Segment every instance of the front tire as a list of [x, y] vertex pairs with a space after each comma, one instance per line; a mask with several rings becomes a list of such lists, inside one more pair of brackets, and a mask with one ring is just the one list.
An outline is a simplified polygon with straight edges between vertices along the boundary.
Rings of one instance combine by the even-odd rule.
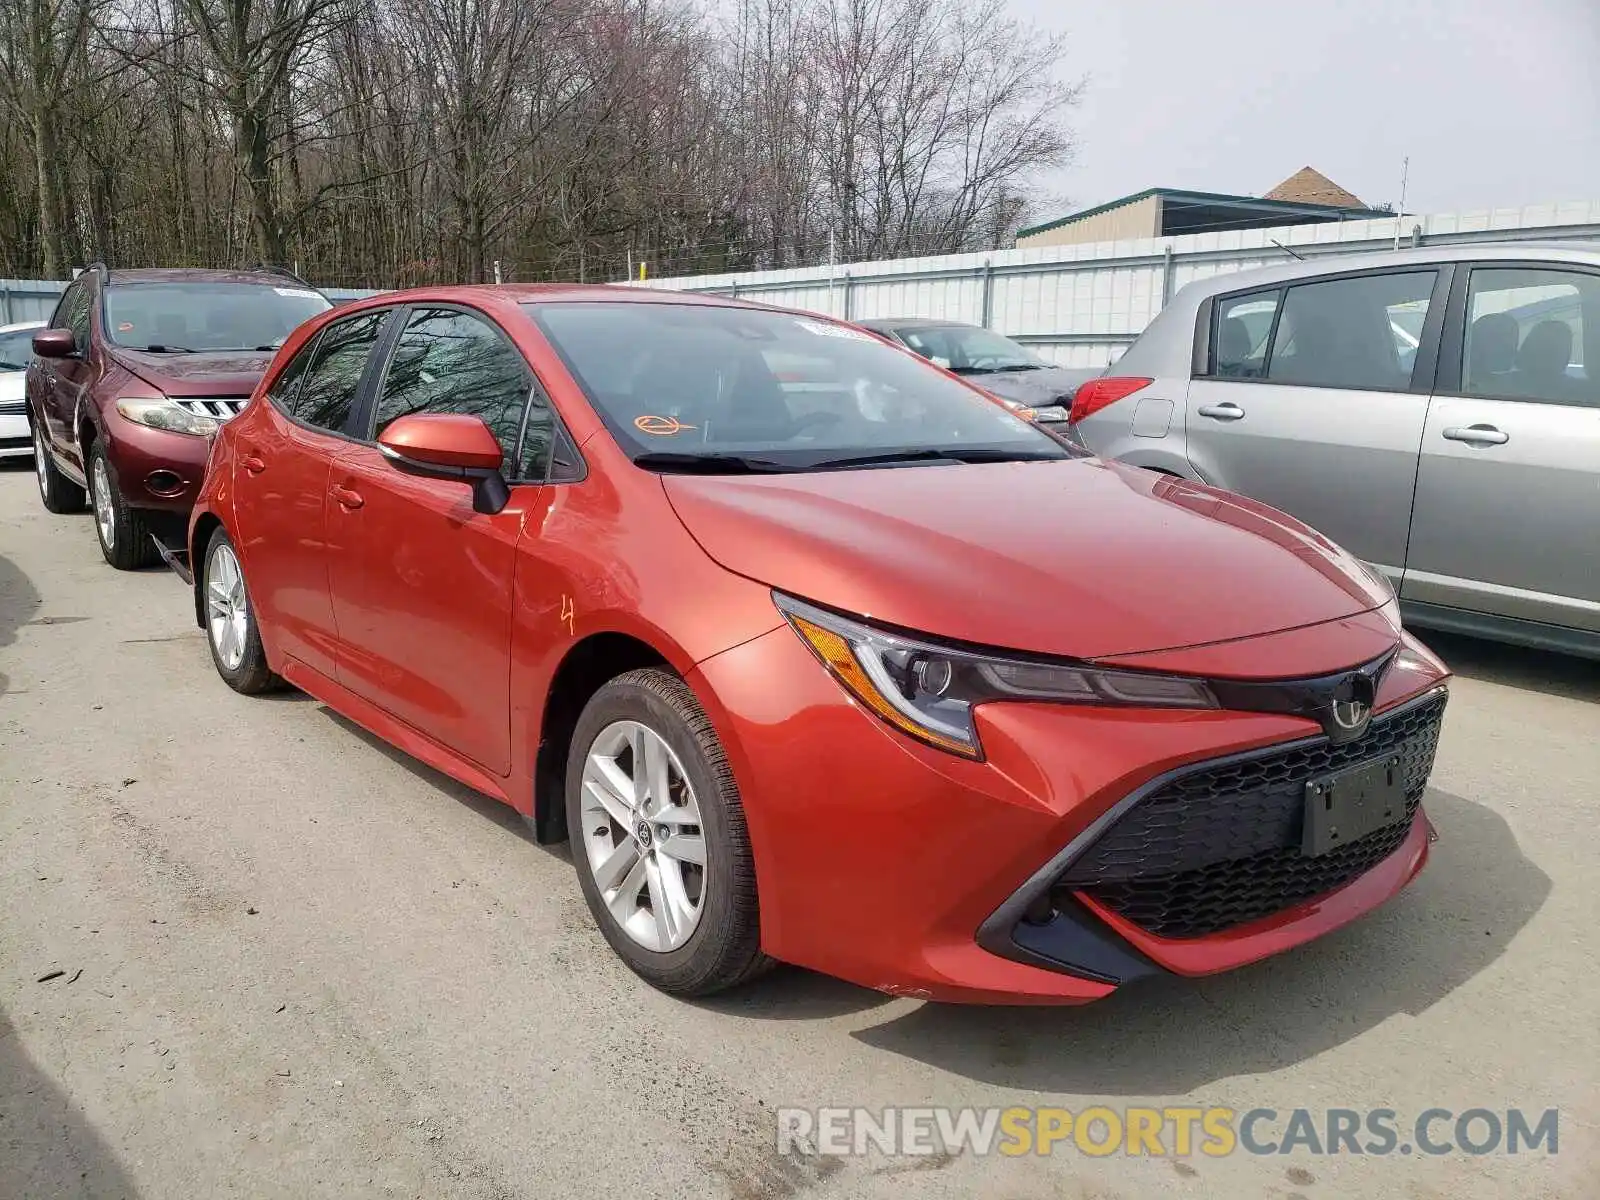
[[122, 496], [102, 442], [97, 440], [92, 447], [89, 458], [89, 495], [93, 506], [97, 536], [106, 562], [118, 570], [133, 570], [152, 565], [160, 558], [142, 512], [128, 506]]
[[205, 553], [202, 582], [208, 644], [218, 674], [236, 691], [250, 696], [279, 688], [283, 682], [268, 666], [260, 638], [255, 612], [236, 551], [223, 528], [219, 527], [213, 533]]
[[771, 963], [760, 950], [759, 912], [754, 863], [737, 786], [711, 722], [684, 681], [663, 669], [629, 671], [605, 684], [588, 702], [573, 733], [566, 773], [566, 813], [580, 885], [593, 916], [613, 949], [636, 974], [665, 993], [688, 997], [709, 995], [746, 981]]
[[70, 480], [56, 467], [47, 445], [42, 425], [36, 420], [32, 424], [36, 474], [41, 500], [45, 510], [56, 515], [82, 512], [86, 505], [86, 492]]

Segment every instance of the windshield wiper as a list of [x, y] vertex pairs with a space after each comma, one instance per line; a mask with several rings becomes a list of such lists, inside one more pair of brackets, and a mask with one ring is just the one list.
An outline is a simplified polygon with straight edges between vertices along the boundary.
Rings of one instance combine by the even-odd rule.
[[805, 469], [771, 459], [724, 453], [697, 454], [676, 452], [648, 452], [634, 457], [633, 463], [641, 468], [678, 473], [733, 474], [742, 473], [779, 473]]
[[1072, 456], [1058, 450], [1026, 450], [973, 447], [957, 447], [933, 449], [911, 449], [827, 459], [812, 463], [809, 469], [847, 469], [856, 467], [921, 462], [984, 463], [1022, 461], [1041, 461], [1065, 459]]
[[167, 344], [151, 344], [142, 348], [144, 352], [184, 354], [197, 352], [189, 348]]

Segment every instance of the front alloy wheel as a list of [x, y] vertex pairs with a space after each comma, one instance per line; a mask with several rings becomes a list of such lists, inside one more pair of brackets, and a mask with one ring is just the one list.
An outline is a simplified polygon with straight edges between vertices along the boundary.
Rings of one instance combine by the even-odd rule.
[[659, 952], [677, 949], [687, 941], [699, 923], [705, 899], [705, 844], [696, 794], [673, 750], [657, 733], [639, 722], [625, 719], [606, 726], [592, 744], [584, 767], [581, 804], [583, 843], [589, 867], [607, 909], [628, 936], [647, 950]]
[[717, 734], [694, 693], [681, 678], [662, 668], [629, 671], [602, 686], [587, 703], [572, 734], [566, 772], [566, 818], [574, 842], [573, 856], [586, 902], [612, 949], [643, 979], [670, 994], [701, 997], [737, 984], [762, 971], [770, 962], [762, 952], [754, 862], [738, 789]]
[[268, 668], [243, 570], [235, 549], [224, 530], [219, 527], [213, 533], [206, 551], [201, 582], [208, 644], [218, 673], [236, 692], [254, 694], [274, 689], [282, 681]]

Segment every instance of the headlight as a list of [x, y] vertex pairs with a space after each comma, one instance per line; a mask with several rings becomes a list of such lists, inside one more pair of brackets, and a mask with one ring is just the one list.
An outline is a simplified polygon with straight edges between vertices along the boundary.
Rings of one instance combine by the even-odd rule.
[[215, 433], [220, 425], [215, 419], [188, 411], [169, 398], [134, 398], [124, 397], [115, 402], [118, 412], [128, 420], [153, 428], [176, 433], [206, 436]]
[[775, 592], [774, 601], [795, 630], [846, 690], [888, 724], [921, 741], [969, 758], [981, 758], [972, 710], [981, 703], [998, 700], [1212, 709], [1219, 703], [1203, 681], [1163, 675], [1102, 669], [959, 650], [882, 631]]

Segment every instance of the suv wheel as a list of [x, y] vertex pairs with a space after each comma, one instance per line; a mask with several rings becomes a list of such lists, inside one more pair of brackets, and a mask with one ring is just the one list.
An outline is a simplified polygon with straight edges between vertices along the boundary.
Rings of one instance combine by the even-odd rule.
[[281, 687], [282, 681], [268, 667], [240, 561], [227, 533], [220, 527], [214, 531], [207, 548], [201, 577], [209, 647], [217, 671], [234, 690], [243, 694], [257, 694]]
[[32, 428], [36, 473], [42, 503], [47, 511], [57, 514], [73, 513], [82, 511], [86, 502], [85, 492], [65, 476], [56, 466], [47, 447], [42, 426], [35, 421]]
[[151, 565], [160, 558], [142, 514], [126, 504], [122, 497], [102, 442], [96, 441], [92, 446], [89, 463], [89, 493], [93, 508], [97, 534], [104, 558], [112, 566], [121, 570], [132, 570]]
[[607, 941], [632, 970], [657, 988], [679, 996], [704, 996], [745, 981], [771, 963], [760, 951], [759, 916], [754, 864], [737, 787], [712, 724], [683, 680], [661, 669], [632, 670], [603, 686], [588, 703], [573, 734], [566, 776], [566, 809], [575, 862], [585, 898]]

